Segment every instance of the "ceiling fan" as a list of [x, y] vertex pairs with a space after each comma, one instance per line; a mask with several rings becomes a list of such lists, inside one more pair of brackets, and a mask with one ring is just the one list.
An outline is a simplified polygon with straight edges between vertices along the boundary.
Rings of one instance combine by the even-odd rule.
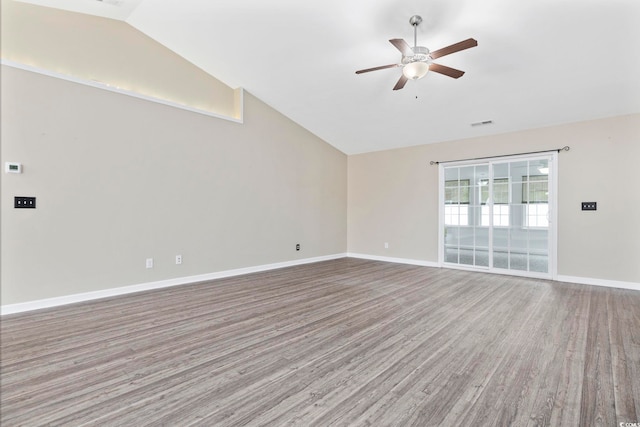
[[409, 22], [414, 28], [414, 48], [410, 47], [408, 43], [402, 39], [393, 39], [389, 40], [402, 54], [401, 63], [380, 66], [356, 71], [356, 74], [360, 74], [373, 71], [390, 68], [403, 67], [402, 75], [392, 90], [398, 90], [403, 88], [408, 80], [416, 80], [425, 76], [428, 71], [436, 72], [456, 79], [462, 76], [465, 72], [453, 68], [434, 63], [433, 60], [466, 49], [477, 46], [477, 40], [470, 38], [465, 40], [432, 52], [427, 48], [422, 46], [417, 46], [417, 28], [422, 21], [422, 17], [415, 15], [410, 18]]

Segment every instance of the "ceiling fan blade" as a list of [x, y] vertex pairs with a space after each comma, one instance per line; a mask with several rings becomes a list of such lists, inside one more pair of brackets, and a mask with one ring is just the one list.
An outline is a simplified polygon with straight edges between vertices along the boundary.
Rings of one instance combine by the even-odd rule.
[[473, 47], [477, 46], [477, 42], [474, 38], [469, 38], [469, 39], [462, 41], [446, 47], [440, 49], [430, 53], [431, 58], [434, 59]]
[[404, 87], [408, 80], [408, 78], [403, 74], [397, 82], [393, 89], [394, 91], [402, 89]]
[[466, 72], [445, 66], [439, 64], [431, 63], [429, 66], [429, 70], [435, 72], [451, 77], [456, 79], [462, 76]]
[[381, 66], [365, 69], [359, 70], [354, 73], [359, 74], [360, 74], [368, 72], [375, 71], [383, 69], [393, 68], [398, 67], [401, 65], [399, 64], [392, 64], [388, 65]]
[[391, 43], [399, 50], [400, 50], [404, 57], [405, 56], [410, 56], [414, 55], [414, 53], [410, 46], [407, 43], [407, 42], [402, 39], [391, 39], [390, 42]]

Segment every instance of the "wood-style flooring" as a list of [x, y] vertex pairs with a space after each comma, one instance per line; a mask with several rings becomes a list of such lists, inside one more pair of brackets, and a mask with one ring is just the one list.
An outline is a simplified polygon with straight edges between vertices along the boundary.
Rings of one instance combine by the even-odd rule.
[[640, 421], [640, 292], [347, 258], [2, 317], [1, 321], [1, 426], [63, 425], [68, 426], [290, 426], [613, 426]]

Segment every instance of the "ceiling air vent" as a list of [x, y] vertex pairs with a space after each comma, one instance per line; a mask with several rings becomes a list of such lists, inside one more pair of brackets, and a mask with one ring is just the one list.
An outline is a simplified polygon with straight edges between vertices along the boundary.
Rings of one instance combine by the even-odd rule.
[[123, 0], [95, 0], [102, 3], [113, 5], [116, 6], [121, 6], [123, 2]]
[[482, 121], [471, 123], [471, 126], [474, 127], [488, 125], [493, 124], [493, 121], [491, 120], [484, 120], [486, 121]]

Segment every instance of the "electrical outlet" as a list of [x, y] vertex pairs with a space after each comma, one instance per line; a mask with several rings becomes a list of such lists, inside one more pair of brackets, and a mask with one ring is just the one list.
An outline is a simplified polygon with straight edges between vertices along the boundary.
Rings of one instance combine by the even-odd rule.
[[182, 264], [182, 255], [176, 255], [175, 259], [175, 263], [178, 265]]
[[581, 208], [583, 211], [590, 210], [594, 211], [597, 210], [597, 202], [582, 202], [581, 204]]
[[148, 269], [153, 268], [153, 258], [147, 258], [146, 261], [146, 268]]
[[389, 243], [387, 242], [384, 243], [384, 248], [387, 249], [389, 248]]
[[300, 251], [301, 247], [300, 244], [296, 244], [296, 251]]

